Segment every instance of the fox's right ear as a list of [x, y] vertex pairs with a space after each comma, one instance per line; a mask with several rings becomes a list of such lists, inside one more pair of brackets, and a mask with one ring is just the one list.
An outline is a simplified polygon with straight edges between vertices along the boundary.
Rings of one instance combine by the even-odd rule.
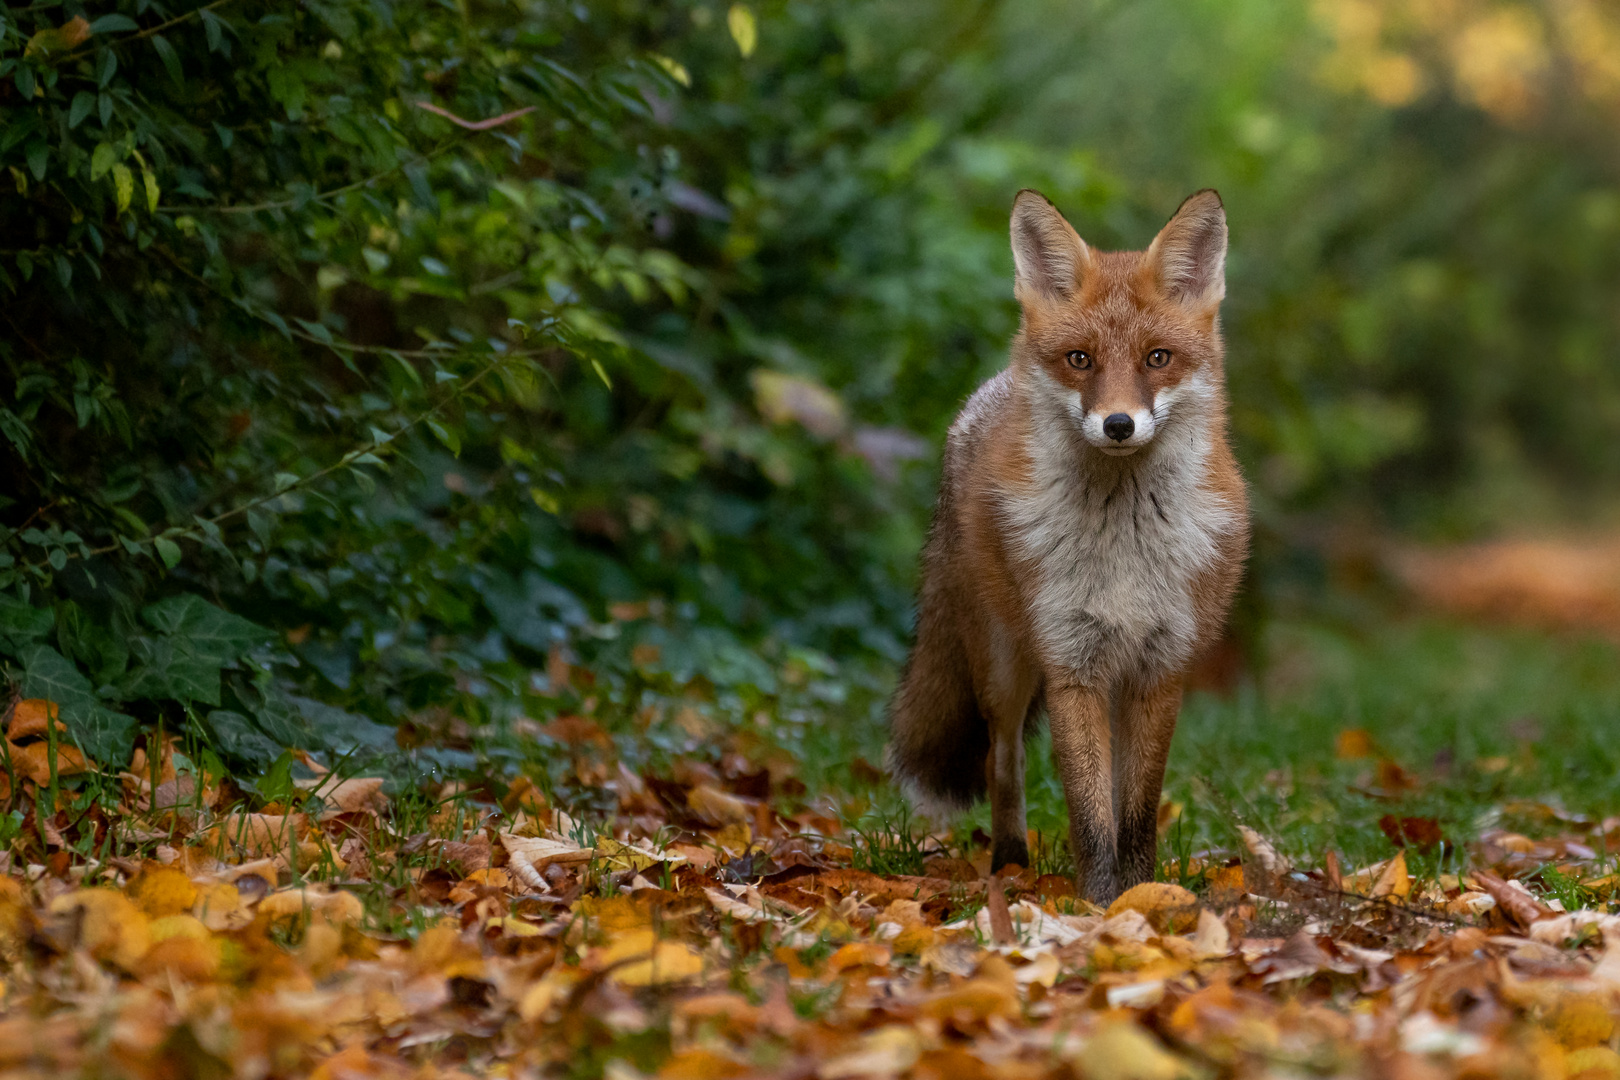
[[1035, 190], [1023, 189], [1015, 199], [1011, 219], [1011, 243], [1015, 264], [1015, 294], [1021, 303], [1039, 298], [1046, 300], [1065, 299], [1073, 295], [1090, 260], [1089, 248], [1052, 203]]

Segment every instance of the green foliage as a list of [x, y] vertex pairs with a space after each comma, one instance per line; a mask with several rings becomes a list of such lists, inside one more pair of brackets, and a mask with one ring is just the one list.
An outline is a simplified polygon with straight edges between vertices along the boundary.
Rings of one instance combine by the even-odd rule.
[[[954, 248], [924, 276], [909, 266], [953, 192], [912, 186], [906, 173], [937, 139], [914, 105], [938, 70], [905, 73], [853, 49], [876, 29], [829, 6], [764, 7], [750, 46], [705, 4], [651, 12], [638, 5], [475, 4], [466, 11], [415, 3], [150, 5], [34, 5], [0, 22], [4, 163], [17, 194], [0, 209], [6, 475], [5, 650], [25, 690], [61, 696], [73, 735], [108, 761], [126, 754], [134, 722], [198, 723], [229, 756], [252, 763], [334, 727], [382, 747], [348, 712], [322, 713], [321, 699], [390, 720], [451, 701], [479, 721], [542, 710], [562, 692], [534, 673], [550, 656], [596, 655], [622, 632], [609, 607], [651, 598], [658, 616], [628, 629], [664, 649], [685, 682], [771, 693], [779, 665], [845, 652], [854, 667], [899, 656], [909, 600], [905, 585], [929, 491], [916, 429], [935, 431], [1011, 327], [1005, 302], [953, 310], [956, 285], [1000, 297], [985, 247]], [[965, 8], [940, 24], [941, 45], [958, 49], [975, 13]]]
[[[0, 441], [0, 659], [25, 693], [51, 694], [92, 756], [116, 762], [143, 723], [189, 729], [256, 774], [292, 744], [334, 754], [391, 752], [389, 724], [445, 707], [476, 723], [546, 715], [594, 696], [631, 716], [648, 700], [871, 717], [906, 636], [911, 570], [932, 496], [931, 448], [972, 386], [1000, 364], [1016, 321], [1004, 228], [1013, 191], [1040, 187], [1101, 247], [1141, 246], [1186, 192], [1214, 182], [1224, 190], [1235, 233], [1227, 320], [1236, 431], [1272, 538], [1299, 512], [1376, 511], [1453, 532], [1497, 521], [1550, 471], [1576, 496], [1612, 478], [1613, 353], [1613, 177], [1581, 139], [1511, 128], [1439, 92], [1393, 111], [1325, 84], [1320, 30], [1299, 4], [824, 3], [559, 5], [534, 0], [151, 3], [41, 0], [0, 20]], [[423, 769], [471, 765], [464, 747], [413, 750]], [[602, 686], [551, 681], [579, 658], [601, 670]], [[1268, 540], [1257, 580], [1284, 578], [1292, 565]]]

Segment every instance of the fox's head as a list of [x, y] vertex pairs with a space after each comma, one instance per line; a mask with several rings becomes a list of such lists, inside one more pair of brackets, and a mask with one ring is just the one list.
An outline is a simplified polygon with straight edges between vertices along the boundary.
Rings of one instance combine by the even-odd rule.
[[1108, 455], [1135, 454], [1183, 412], [1207, 412], [1221, 401], [1223, 351], [1217, 319], [1223, 292], [1227, 229], [1222, 201], [1213, 189], [1191, 195], [1144, 252], [1105, 252], [1091, 249], [1053, 205], [1039, 193], [1025, 189], [1015, 199], [1011, 221], [1016, 294], [1024, 315], [1013, 355], [1038, 385], [1054, 394], [1087, 443]]

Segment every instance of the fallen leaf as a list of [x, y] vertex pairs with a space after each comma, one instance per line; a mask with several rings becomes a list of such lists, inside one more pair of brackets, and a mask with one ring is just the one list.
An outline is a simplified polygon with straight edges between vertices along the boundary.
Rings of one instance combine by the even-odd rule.
[[907, 1025], [891, 1024], [863, 1034], [854, 1048], [829, 1059], [818, 1068], [817, 1075], [823, 1080], [847, 1080], [854, 1077], [891, 1076], [907, 1071], [918, 1061], [922, 1047], [918, 1033]]
[[540, 871], [550, 864], [575, 865], [589, 862], [595, 855], [594, 848], [584, 848], [572, 842], [541, 837], [523, 837], [504, 832], [499, 834], [499, 839], [508, 856], [510, 872], [529, 888], [538, 891], [550, 891]]
[[177, 867], [148, 861], [125, 888], [126, 895], [150, 918], [157, 919], [190, 911], [197, 900], [198, 890], [186, 873]]
[[345, 890], [311, 885], [273, 892], [258, 903], [257, 912], [259, 916], [273, 922], [287, 919], [316, 918], [335, 924], [358, 922], [364, 914], [364, 908], [358, 897]]
[[121, 893], [105, 888], [88, 888], [74, 891], [58, 897], [47, 906], [48, 913], [57, 919], [76, 944], [100, 959], [131, 971], [150, 946], [149, 919], [139, 908]]
[[747, 827], [754, 821], [754, 810], [750, 805], [739, 798], [707, 785], [699, 785], [686, 793], [687, 805], [692, 812], [714, 826], [735, 825]]
[[1130, 1021], [1116, 1020], [1102, 1025], [1085, 1040], [1072, 1058], [1084, 1076], [1117, 1080], [1175, 1080], [1190, 1073], [1183, 1063], [1138, 1026]]
[[615, 937], [602, 952], [598, 962], [605, 968], [610, 968], [609, 977], [620, 984], [641, 987], [660, 986], [687, 981], [700, 975], [704, 969], [701, 955], [685, 943], [672, 940], [658, 940], [654, 930], [649, 928], [626, 931]]
[[1399, 847], [1411, 846], [1426, 854], [1445, 840], [1437, 819], [1424, 817], [1398, 817], [1388, 813], [1379, 819], [1379, 826], [1392, 843]]
[[1396, 855], [1388, 861], [1383, 871], [1373, 884], [1369, 895], [1374, 898], [1390, 897], [1403, 900], [1411, 891], [1411, 880], [1408, 873], [1404, 851], [1398, 851]]
[[301, 782], [299, 786], [307, 789], [313, 796], [322, 800], [329, 812], [340, 813], [369, 812], [380, 813], [387, 811], [388, 801], [382, 790], [384, 779], [371, 777], [340, 779], [333, 775]]
[[1335, 741], [1335, 756], [1341, 760], [1358, 760], [1372, 757], [1375, 753], [1372, 737], [1364, 728], [1342, 729], [1337, 735]]
[[1115, 899], [1105, 913], [1110, 918], [1128, 910], [1139, 912], [1161, 933], [1183, 933], [1197, 925], [1199, 903], [1196, 895], [1181, 886], [1163, 882], [1146, 882], [1132, 887]]
[[1275, 876], [1285, 874], [1292, 869], [1291, 863], [1279, 853], [1273, 844], [1261, 834], [1250, 827], [1239, 825], [1237, 829], [1246, 847], [1265, 873]]
[[1487, 892], [1506, 916], [1520, 927], [1527, 929], [1538, 920], [1555, 914], [1551, 909], [1542, 904], [1517, 881], [1507, 881], [1488, 872], [1477, 870], [1470, 875], [1479, 886]]

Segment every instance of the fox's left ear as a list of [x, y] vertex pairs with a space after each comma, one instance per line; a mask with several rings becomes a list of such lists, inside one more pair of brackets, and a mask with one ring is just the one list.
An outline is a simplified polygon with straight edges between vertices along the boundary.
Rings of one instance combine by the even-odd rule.
[[1224, 266], [1228, 233], [1223, 204], [1216, 190], [1204, 189], [1187, 198], [1169, 223], [1163, 228], [1148, 249], [1147, 260], [1153, 271], [1157, 286], [1164, 295], [1177, 302], [1195, 308], [1214, 307], [1225, 297]]

